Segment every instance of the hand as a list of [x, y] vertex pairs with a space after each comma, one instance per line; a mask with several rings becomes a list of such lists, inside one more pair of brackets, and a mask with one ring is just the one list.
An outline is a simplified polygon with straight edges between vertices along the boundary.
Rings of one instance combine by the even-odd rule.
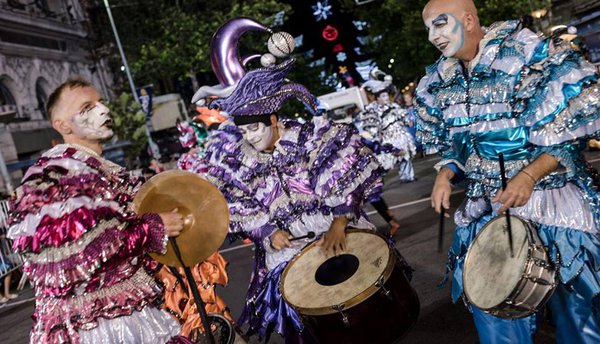
[[533, 191], [535, 183], [533, 179], [523, 173], [519, 173], [512, 178], [508, 182], [505, 190], [500, 190], [492, 200], [493, 203], [500, 202], [503, 206], [497, 211], [500, 215], [510, 208], [524, 206], [529, 200]]
[[397, 153], [396, 151], [394, 155], [398, 157], [403, 157], [406, 153], [404, 149], [401, 149], [397, 151]]
[[321, 246], [327, 256], [331, 250], [333, 255], [337, 255], [346, 249], [346, 238], [345, 231], [348, 220], [345, 218], [336, 218], [332, 223], [328, 231], [322, 236], [317, 245]]
[[[440, 214], [442, 210], [442, 206], [446, 210], [450, 208], [450, 198], [452, 187], [450, 180], [453, 175], [453, 171], [446, 169], [442, 169], [436, 178], [432, 191], [431, 198], [431, 206], [435, 209], [436, 213]], [[444, 216], [448, 217], [450, 216], [447, 212]]]
[[162, 213], [157, 214], [161, 217], [167, 235], [170, 237], [175, 237], [179, 236], [182, 230], [183, 230], [184, 222], [183, 216], [179, 213], [177, 208], [176, 208], [170, 212]]
[[291, 247], [292, 245], [289, 239], [291, 238], [291, 234], [285, 231], [281, 230], [277, 230], [271, 235], [270, 239], [271, 247], [276, 250], [278, 251], [283, 249], [287, 247]]

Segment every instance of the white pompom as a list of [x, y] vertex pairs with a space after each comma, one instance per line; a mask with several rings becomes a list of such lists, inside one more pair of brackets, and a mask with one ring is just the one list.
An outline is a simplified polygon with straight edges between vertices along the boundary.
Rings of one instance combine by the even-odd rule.
[[576, 27], [572, 26], [568, 27], [568, 33], [573, 35], [577, 34], [578, 31]]
[[393, 81], [393, 77], [390, 75], [385, 75], [384, 80], [386, 82], [391, 82]]
[[268, 41], [268, 48], [269, 52], [275, 56], [280, 58], [285, 57], [292, 53], [295, 47], [295, 40], [292, 35], [286, 32], [279, 32], [272, 34]]
[[275, 64], [276, 60], [275, 56], [269, 53], [265, 53], [267, 54], [262, 55], [260, 59], [261, 65], [265, 67], [268, 67], [274, 64]]

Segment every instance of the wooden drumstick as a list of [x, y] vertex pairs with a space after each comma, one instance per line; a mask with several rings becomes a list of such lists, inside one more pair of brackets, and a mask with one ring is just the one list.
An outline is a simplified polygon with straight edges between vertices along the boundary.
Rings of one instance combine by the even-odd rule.
[[[169, 238], [169, 240], [172, 245], [174, 253], [179, 261], [183, 267], [189, 286], [192, 292], [193, 297], [200, 315], [201, 322], [204, 327], [205, 333], [209, 344], [216, 344], [215, 339], [212, 332], [211, 326], [211, 322], [209, 322], [207, 313], [205, 308], [205, 304], [202, 299], [197, 286], [196, 281], [191, 271], [190, 267], [185, 264], [182, 259], [179, 247], [177, 243], [177, 239], [173, 237]], [[181, 288], [185, 289], [184, 284]]]
[[[511, 257], [514, 257], [513, 243], [512, 230], [510, 211], [508, 208], [506, 211], [507, 226], [509, 242], [509, 245]], [[501, 177], [502, 187], [502, 191], [506, 190], [507, 184], [504, 156], [503, 153], [499, 153], [499, 160]]]
[[438, 237], [438, 253], [442, 252], [443, 245], [444, 229], [444, 225], [446, 210], [442, 204], [440, 214], [440, 221]]
[[311, 231], [310, 231], [305, 235], [297, 237], [293, 237], [289, 239], [290, 242], [293, 241], [304, 239], [312, 239], [316, 236], [315, 232]]

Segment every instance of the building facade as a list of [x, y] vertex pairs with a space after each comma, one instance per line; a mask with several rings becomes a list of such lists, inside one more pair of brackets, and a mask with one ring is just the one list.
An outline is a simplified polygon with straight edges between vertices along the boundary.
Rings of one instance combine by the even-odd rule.
[[[79, 0], [0, 0], [0, 147], [4, 162], [10, 173], [13, 182], [17, 182], [21, 175], [21, 170], [25, 168], [40, 154], [58, 141], [59, 135], [52, 129], [45, 110], [47, 98], [53, 89], [70, 77], [78, 75], [91, 81], [108, 99], [107, 82], [111, 78], [102, 62], [94, 62], [88, 49], [86, 13]], [[0, 186], [0, 193], [7, 191], [6, 176], [3, 172], [3, 177]]]

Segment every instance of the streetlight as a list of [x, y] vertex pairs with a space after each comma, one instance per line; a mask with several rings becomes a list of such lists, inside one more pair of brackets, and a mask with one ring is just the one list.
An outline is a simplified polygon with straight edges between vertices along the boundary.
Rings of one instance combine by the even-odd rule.
[[[129, 67], [126, 59], [115, 23], [112, 14], [108, 0], [103, 0], [108, 16], [123, 64], [120, 69], [125, 72], [127, 76], [130, 87], [135, 100], [139, 103], [140, 102], [133, 79], [131, 75]], [[157, 145], [152, 139], [148, 125], [146, 123], [145, 131], [148, 141], [152, 155], [156, 159], [160, 159], [160, 151]], [[149, 116], [151, 114], [146, 114]]]

